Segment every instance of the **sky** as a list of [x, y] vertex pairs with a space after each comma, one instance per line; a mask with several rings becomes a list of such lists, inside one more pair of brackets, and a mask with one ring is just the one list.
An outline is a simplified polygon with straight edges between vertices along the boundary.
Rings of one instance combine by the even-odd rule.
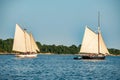
[[73, 44], [77, 46], [81, 44], [82, 42], [83, 37], [85, 28], [86, 25], [90, 27], [93, 30], [97, 31], [98, 23], [98, 11], [100, 11], [100, 25], [102, 34], [105, 42], [108, 48], [113, 48], [120, 49], [120, 5], [120, 0], [0, 0], [0, 39], [14, 38], [15, 28], [16, 24], [19, 24], [22, 28], [26, 28], [28, 32], [32, 32], [34, 37], [36, 41], [38, 41], [42, 44], [53, 45], [51, 44], [60, 45], [64, 45], [68, 46], [73, 45]]

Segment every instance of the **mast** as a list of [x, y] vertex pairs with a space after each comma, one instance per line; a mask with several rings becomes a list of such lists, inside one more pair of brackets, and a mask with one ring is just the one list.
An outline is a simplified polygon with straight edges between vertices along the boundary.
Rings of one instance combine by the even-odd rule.
[[100, 52], [100, 12], [98, 12], [98, 55]]
[[86, 26], [83, 38], [82, 43], [80, 50], [80, 53], [86, 53], [91, 54], [95, 53], [96, 54], [100, 54], [100, 53], [104, 54], [108, 53], [109, 55], [109, 53], [106, 46], [101, 34], [100, 29], [100, 13], [98, 13], [98, 24], [97, 29], [98, 27], [98, 32], [97, 33], [93, 31], [93, 30]]

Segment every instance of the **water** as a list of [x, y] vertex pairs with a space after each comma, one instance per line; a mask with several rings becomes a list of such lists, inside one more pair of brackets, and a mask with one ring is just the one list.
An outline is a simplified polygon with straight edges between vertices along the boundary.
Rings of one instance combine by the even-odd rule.
[[38, 57], [36, 58], [27, 58], [23, 59], [17, 58], [13, 55], [0, 55], [0, 80], [120, 80], [120, 56], [109, 56], [104, 60], [96, 61], [98, 60], [91, 60], [93, 61], [85, 60], [73, 60], [74, 55], [38, 55]]

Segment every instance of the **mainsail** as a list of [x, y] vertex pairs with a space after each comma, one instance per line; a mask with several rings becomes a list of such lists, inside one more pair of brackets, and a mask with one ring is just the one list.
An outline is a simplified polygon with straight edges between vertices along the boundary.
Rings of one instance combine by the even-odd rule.
[[98, 52], [98, 48], [100, 48], [99, 51], [100, 49], [100, 53], [105, 54], [109, 54], [109, 53], [103, 39], [101, 33], [99, 33], [99, 46], [101, 47], [98, 47], [98, 34], [96, 33], [86, 26], [85, 33], [83, 38], [82, 45], [80, 51], [80, 53], [90, 53], [94, 54], [92, 53], [99, 54]]
[[[28, 34], [25, 30], [21, 29], [19, 25], [17, 23], [16, 25], [16, 29], [14, 39], [13, 47], [13, 51], [22, 52], [35, 52], [40, 51], [39, 50], [32, 35], [33, 34]], [[37, 50], [38, 51], [36, 51], [36, 50]]]
[[25, 45], [25, 40], [26, 42], [25, 38], [24, 34], [25, 34], [23, 30], [20, 28], [18, 24], [16, 24], [16, 28], [15, 33], [13, 47], [13, 51], [24, 52], [26, 52], [27, 51]]

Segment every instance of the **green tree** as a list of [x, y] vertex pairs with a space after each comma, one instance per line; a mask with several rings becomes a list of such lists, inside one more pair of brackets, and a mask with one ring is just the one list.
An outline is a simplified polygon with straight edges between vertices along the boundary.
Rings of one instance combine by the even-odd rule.
[[[40, 42], [36, 42], [38, 47], [39, 48], [41, 53], [49, 53], [47, 52], [58, 54], [75, 54], [79, 53], [81, 46], [82, 45], [76, 46], [77, 45], [72, 45], [68, 47], [69, 46], [60, 45], [56, 46], [55, 44], [51, 45], [44, 45], [46, 44], [42, 45]], [[0, 39], [0, 52], [4, 52], [3, 53], [5, 52], [12, 53], [13, 41], [14, 40], [10, 38], [5, 40]], [[116, 55], [120, 55], [120, 50], [112, 48], [110, 49], [108, 49], [110, 53]]]

